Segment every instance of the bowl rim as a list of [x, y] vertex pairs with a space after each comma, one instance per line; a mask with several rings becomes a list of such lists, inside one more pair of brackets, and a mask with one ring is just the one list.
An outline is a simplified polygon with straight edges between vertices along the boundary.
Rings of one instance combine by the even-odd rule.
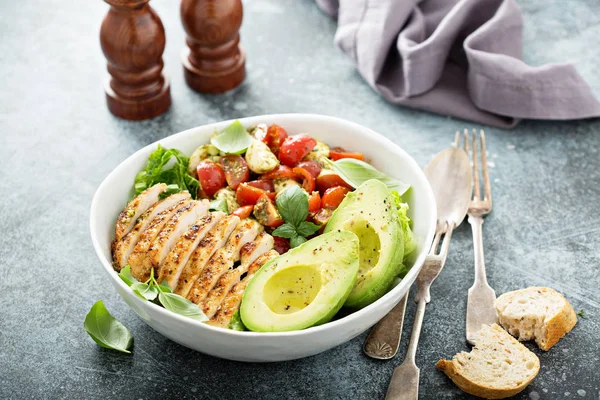
[[[402, 280], [417, 275], [428, 252], [427, 243], [431, 243], [435, 232], [436, 220], [436, 204], [433, 192], [423, 171], [414, 158], [399, 146], [383, 135], [369, 128], [354, 122], [340, 118], [326, 115], [306, 113], [280, 113], [234, 118], [229, 120], [213, 122], [195, 127], [166, 136], [138, 150], [119, 163], [104, 179], [95, 192], [92, 200], [90, 212], [90, 233], [94, 249], [105, 270], [120, 287], [125, 290], [132, 289], [120, 278], [110, 262], [104, 256], [99, 239], [96, 234], [98, 222], [95, 217], [100, 206], [99, 199], [99, 193], [103, 192], [114, 176], [118, 176], [117, 172], [127, 164], [133, 162], [137, 155], [155, 147], [166, 139], [176, 136], [185, 136], [198, 129], [210, 127], [214, 125], [224, 125], [238, 120], [246, 126], [248, 120], [290, 118], [321, 120], [347, 126], [353, 130], [367, 132], [402, 155], [406, 162], [410, 164], [416, 172], [417, 178], [426, 183], [424, 195], [429, 198], [432, 210], [428, 231], [424, 243], [424, 247], [414, 262], [413, 266]], [[135, 296], [131, 297], [142, 307], [148, 307], [162, 317], [173, 318], [184, 324], [190, 324], [193, 328], [205, 329], [217, 334], [223, 334], [243, 338], [294, 337], [320, 333], [350, 323], [377, 308], [379, 304], [394, 297], [402, 284], [398, 283], [382, 297], [365, 307], [338, 319], [319, 325], [299, 330], [279, 332], [266, 332], [240, 331], [212, 326], [202, 322], [177, 314], [149, 301], [143, 301]], [[420, 265], [416, 269], [414, 265]]]

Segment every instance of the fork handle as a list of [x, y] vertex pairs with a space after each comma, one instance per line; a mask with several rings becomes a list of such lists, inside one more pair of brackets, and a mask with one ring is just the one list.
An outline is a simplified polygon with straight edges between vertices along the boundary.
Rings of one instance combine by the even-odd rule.
[[488, 286], [485, 267], [483, 243], [482, 238], [482, 226], [484, 221], [482, 217], [469, 214], [468, 219], [469, 224], [471, 225], [473, 238], [474, 250], [475, 281], [473, 285], [481, 285]]

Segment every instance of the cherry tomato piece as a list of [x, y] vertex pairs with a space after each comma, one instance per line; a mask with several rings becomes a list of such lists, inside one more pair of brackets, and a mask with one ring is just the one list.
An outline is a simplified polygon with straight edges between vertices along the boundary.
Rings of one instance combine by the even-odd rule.
[[288, 136], [286, 131], [283, 127], [273, 124], [268, 127], [266, 135], [263, 140], [271, 150], [276, 156], [279, 152], [282, 144]]
[[347, 151], [344, 149], [340, 147], [330, 148], [330, 154], [329, 156], [333, 161], [345, 158], [350, 158], [360, 160], [364, 160], [364, 156], [362, 153], [358, 152], [353, 152]]
[[334, 211], [333, 209], [327, 208], [323, 208], [317, 212], [313, 215], [313, 220], [315, 224], [319, 225], [323, 225], [327, 224], [327, 223], [331, 217]]
[[306, 135], [299, 134], [301, 135], [296, 135], [287, 137], [282, 144], [279, 153], [279, 159], [282, 164], [292, 167], [298, 164], [317, 144], [316, 140]]
[[244, 206], [240, 207], [234, 211], [233, 211], [232, 215], [236, 215], [237, 216], [241, 219], [249, 218], [253, 211], [254, 207], [255, 206], [249, 205], [248, 206]]
[[267, 192], [274, 192], [274, 186], [272, 182], [267, 180], [259, 179], [261, 180], [258, 180], [247, 182], [248, 185], [261, 189]]
[[236, 190], [240, 183], [246, 182], [250, 179], [250, 174], [249, 169], [245, 160], [242, 156], [230, 154], [225, 156], [221, 157], [220, 164], [224, 172], [227, 183], [233, 190]]
[[344, 199], [346, 194], [350, 191], [347, 187], [338, 186], [337, 187], [333, 187], [326, 190], [322, 198], [321, 202], [321, 206], [324, 208], [336, 209]]
[[299, 176], [302, 177], [302, 187], [306, 192], [311, 193], [315, 188], [315, 179], [309, 171], [303, 168], [297, 167], [293, 168], [294, 173]]
[[313, 191], [309, 197], [309, 212], [313, 213], [318, 211], [321, 207], [321, 197], [319, 192], [317, 191]]
[[312, 160], [308, 160], [304, 161], [301, 161], [297, 166], [297, 167], [306, 169], [306, 170], [310, 172], [312, 176], [316, 179], [321, 171], [322, 169], [321, 165], [317, 162]]
[[316, 185], [320, 193], [323, 194], [328, 189], [332, 187], [340, 186], [345, 187], [349, 189], [353, 188], [343, 180], [339, 175], [335, 174], [324, 174], [317, 177], [316, 181]]
[[211, 197], [220, 189], [226, 186], [226, 179], [225, 174], [220, 165], [209, 161], [203, 161], [198, 164], [196, 171], [201, 186], [199, 190], [199, 197], [204, 198]]
[[265, 191], [261, 189], [248, 184], [249, 183], [243, 183], [238, 186], [236, 192], [236, 196], [237, 202], [241, 205], [239, 206], [255, 205], [257, 201], [260, 196], [266, 193]]
[[265, 174], [261, 175], [261, 180], [270, 180], [270, 181], [278, 179], [296, 179], [297, 177], [296, 175], [290, 167], [284, 165], [280, 165], [275, 169]]
[[290, 243], [289, 239], [276, 236], [273, 236], [274, 241], [274, 245], [273, 247], [279, 254], [283, 254], [287, 252], [290, 248]]
[[254, 207], [253, 214], [257, 221], [263, 225], [268, 227], [275, 228], [283, 224], [284, 221], [280, 215], [274, 202], [269, 196], [265, 193], [258, 198]]

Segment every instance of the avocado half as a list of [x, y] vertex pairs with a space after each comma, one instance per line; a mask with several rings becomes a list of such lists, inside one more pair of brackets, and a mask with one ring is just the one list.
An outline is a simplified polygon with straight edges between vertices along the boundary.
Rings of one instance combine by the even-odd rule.
[[359, 270], [356, 284], [343, 306], [357, 309], [364, 307], [380, 298], [390, 289], [394, 280], [401, 271], [404, 251], [404, 243], [402, 230], [398, 217], [398, 210], [391, 192], [385, 184], [377, 180], [368, 180], [361, 185], [353, 192], [348, 193], [327, 224], [324, 233], [338, 231], [349, 231], [355, 233], [359, 240]]
[[346, 231], [336, 231], [318, 236], [268, 262], [256, 273], [248, 285], [243, 295], [240, 311], [241, 318], [245, 326], [252, 331], [275, 332], [298, 330], [328, 322], [343, 305], [355, 284], [359, 267], [359, 240], [354, 233]]

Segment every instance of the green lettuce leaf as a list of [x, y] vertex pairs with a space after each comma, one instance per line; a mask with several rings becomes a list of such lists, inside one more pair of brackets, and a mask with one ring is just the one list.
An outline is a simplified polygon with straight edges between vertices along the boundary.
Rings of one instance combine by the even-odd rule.
[[167, 191], [160, 197], [165, 197], [172, 194], [187, 190], [193, 198], [197, 198], [198, 192], [200, 185], [197, 179], [188, 174], [188, 170], [189, 158], [179, 150], [175, 149], [166, 149], [159, 144], [157, 150], [151, 153], [148, 159], [148, 162], [144, 170], [140, 171], [136, 176], [134, 183], [135, 193], [137, 195], [148, 188], [158, 183], [166, 183], [168, 187]]
[[417, 249], [417, 244], [410, 226], [411, 225], [411, 221], [407, 214], [409, 208], [408, 204], [403, 202], [400, 195], [396, 190], [391, 192], [398, 210], [399, 221], [401, 225], [402, 230], [404, 239], [404, 262], [406, 262], [407, 258]]
[[246, 331], [248, 330], [244, 324], [243, 323], [241, 319], [239, 310], [237, 310], [233, 315], [229, 325], [228, 328], [232, 330], [241, 331]]

